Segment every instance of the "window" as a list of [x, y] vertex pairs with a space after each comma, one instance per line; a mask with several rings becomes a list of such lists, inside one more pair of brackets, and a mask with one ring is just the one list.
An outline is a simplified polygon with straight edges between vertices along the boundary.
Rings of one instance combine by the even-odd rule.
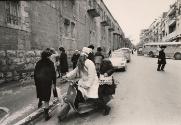
[[69, 31], [69, 25], [64, 24], [64, 32], [66, 37], [68, 37], [69, 33], [68, 29]]
[[70, 32], [70, 20], [65, 18], [64, 21], [64, 32], [66, 37], [68, 37]]
[[73, 22], [71, 22], [71, 37], [75, 37], [74, 32], [75, 27], [75, 23]]
[[6, 1], [6, 21], [8, 24], [19, 25], [20, 23], [20, 5], [19, 1], [15, 1], [17, 0], [13, 1]]
[[171, 33], [175, 31], [176, 29], [176, 23], [173, 23], [173, 24], [169, 26], [169, 33]]

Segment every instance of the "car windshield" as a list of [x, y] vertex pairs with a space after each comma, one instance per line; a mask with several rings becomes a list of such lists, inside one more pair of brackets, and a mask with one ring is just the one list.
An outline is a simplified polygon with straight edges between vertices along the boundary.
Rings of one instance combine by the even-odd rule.
[[112, 53], [112, 56], [110, 57], [123, 57], [125, 56], [121, 53]]
[[127, 49], [122, 49], [122, 52], [127, 53], [129, 53], [129, 50]]

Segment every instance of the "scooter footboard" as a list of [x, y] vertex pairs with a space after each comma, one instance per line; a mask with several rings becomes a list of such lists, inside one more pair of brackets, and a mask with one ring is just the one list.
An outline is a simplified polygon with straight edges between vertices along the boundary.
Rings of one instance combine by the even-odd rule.
[[66, 103], [65, 102], [63, 106], [62, 106], [58, 116], [58, 119], [61, 121], [66, 118], [66, 117], [70, 110], [70, 105]]

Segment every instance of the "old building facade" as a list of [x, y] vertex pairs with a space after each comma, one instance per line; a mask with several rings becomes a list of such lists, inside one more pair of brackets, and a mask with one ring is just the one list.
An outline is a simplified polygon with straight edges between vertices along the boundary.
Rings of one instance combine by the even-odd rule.
[[117, 22], [111, 14], [102, 0], [61, 0], [57, 1], [0, 1], [0, 56], [0, 78], [8, 77], [7, 78], [17, 74], [19, 69], [21, 71], [33, 69], [36, 62], [40, 57], [41, 50], [51, 46], [57, 50], [61, 45], [65, 48], [68, 55], [70, 57], [75, 49], [81, 50], [83, 46], [87, 46], [92, 44], [96, 47], [102, 47], [105, 54], [110, 50], [114, 50], [125, 46], [125, 37], [124, 33], [121, 28]]
[[[161, 17], [158, 18], [154, 21], [153, 22], [148, 29], [142, 32], [141, 31], [140, 38], [140, 43], [155, 42], [181, 42], [181, 8], [181, 0], [177, 0], [173, 5], [170, 5], [170, 10], [169, 8], [168, 12], [164, 12]], [[147, 35], [142, 35], [142, 34], [146, 34]], [[149, 31], [149, 35], [148, 33]], [[144, 41], [145, 40], [147, 41]]]

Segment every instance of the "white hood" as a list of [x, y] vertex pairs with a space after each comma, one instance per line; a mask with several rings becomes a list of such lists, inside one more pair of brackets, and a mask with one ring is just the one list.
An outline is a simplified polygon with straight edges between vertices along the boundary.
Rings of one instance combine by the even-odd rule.
[[122, 63], [125, 63], [127, 61], [122, 58], [110, 58], [110, 62], [111, 61], [113, 66], [118, 66]]

